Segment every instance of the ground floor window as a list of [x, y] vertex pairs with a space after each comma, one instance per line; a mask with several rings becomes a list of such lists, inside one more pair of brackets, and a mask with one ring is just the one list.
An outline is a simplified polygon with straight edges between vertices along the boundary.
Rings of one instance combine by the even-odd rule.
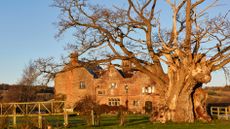
[[108, 105], [111, 106], [120, 106], [120, 98], [108, 98]]

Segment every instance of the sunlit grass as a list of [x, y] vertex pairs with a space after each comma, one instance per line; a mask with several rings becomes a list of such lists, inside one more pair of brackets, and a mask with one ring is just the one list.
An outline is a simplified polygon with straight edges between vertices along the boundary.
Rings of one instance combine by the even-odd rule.
[[[69, 129], [230, 129], [230, 121], [222, 120], [214, 120], [210, 123], [194, 122], [196, 123], [175, 123], [169, 122], [164, 124], [158, 123], [150, 123], [148, 119], [148, 116], [144, 115], [130, 115], [127, 117], [125, 126], [119, 126], [119, 122], [116, 115], [103, 115], [101, 119], [101, 125], [98, 127], [91, 127], [87, 126], [83, 119], [78, 116], [73, 116], [69, 117]], [[45, 118], [47, 123], [53, 127], [60, 129], [64, 128], [63, 125], [63, 117], [58, 116], [60, 117], [47, 117]]]

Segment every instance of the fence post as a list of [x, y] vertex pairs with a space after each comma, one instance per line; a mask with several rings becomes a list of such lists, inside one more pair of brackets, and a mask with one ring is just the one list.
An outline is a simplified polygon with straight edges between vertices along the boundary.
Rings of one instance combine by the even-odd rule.
[[220, 116], [220, 109], [221, 108], [217, 107], [217, 118], [220, 119], [219, 114]]
[[42, 129], [40, 128], [42, 128], [42, 121], [41, 108], [41, 103], [38, 103], [38, 128]]
[[25, 104], [25, 114], [28, 115], [28, 104]]
[[38, 128], [42, 129], [40, 128], [42, 128], [42, 115], [40, 113], [38, 116]]
[[225, 119], [228, 120], [228, 107], [225, 107]]
[[91, 110], [91, 116], [92, 124], [94, 127], [95, 123], [94, 112], [95, 111]]
[[66, 109], [64, 109], [64, 126], [67, 127], [69, 123], [68, 122], [68, 113]]
[[51, 101], [51, 112], [53, 115], [54, 111], [54, 103], [55, 102]]
[[211, 112], [211, 116], [213, 116], [213, 108], [212, 106], [210, 110]]
[[17, 105], [13, 104], [13, 126], [15, 129], [17, 125], [16, 124], [16, 106]]

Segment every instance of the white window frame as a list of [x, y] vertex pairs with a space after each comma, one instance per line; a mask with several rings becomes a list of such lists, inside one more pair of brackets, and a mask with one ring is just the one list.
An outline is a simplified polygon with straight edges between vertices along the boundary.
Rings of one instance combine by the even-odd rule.
[[120, 102], [121, 102], [120, 98], [108, 98], [108, 105], [111, 106], [120, 106]]
[[86, 86], [85, 81], [80, 81], [80, 84], [79, 88], [82, 89], [86, 89]]

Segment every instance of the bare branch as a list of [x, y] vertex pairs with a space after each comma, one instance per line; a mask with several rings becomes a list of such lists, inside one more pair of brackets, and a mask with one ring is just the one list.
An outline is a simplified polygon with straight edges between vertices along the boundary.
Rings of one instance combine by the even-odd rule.
[[187, 0], [186, 9], [186, 33], [185, 37], [186, 35], [185, 40], [185, 51], [189, 52], [190, 54], [191, 48], [191, 32], [192, 28], [191, 13], [191, 8], [192, 4], [191, 6], [191, 0]]
[[212, 71], [215, 71], [220, 69], [226, 65], [226, 64], [230, 63], [230, 55], [228, 55], [228, 58], [219, 63], [220, 64], [214, 65], [212, 67]]

